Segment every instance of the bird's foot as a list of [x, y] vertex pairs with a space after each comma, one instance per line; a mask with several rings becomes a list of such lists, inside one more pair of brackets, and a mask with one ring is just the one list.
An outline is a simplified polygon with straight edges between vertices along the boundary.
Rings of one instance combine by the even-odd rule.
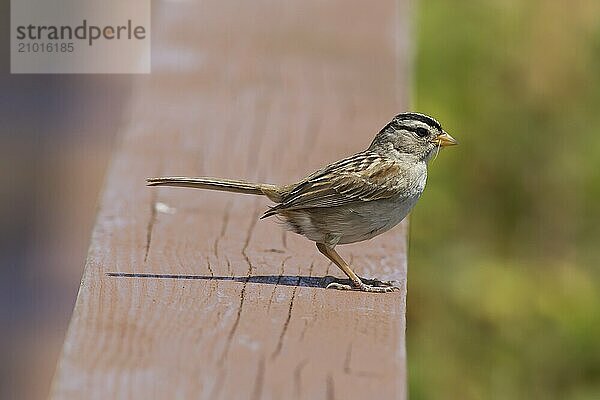
[[379, 286], [391, 286], [395, 287], [399, 289], [400, 287], [400, 283], [399, 281], [391, 280], [385, 280], [371, 279], [360, 277], [359, 277], [362, 282], [368, 285], [381, 287]]
[[379, 293], [385, 293], [400, 290], [400, 288], [391, 284], [386, 286], [385, 283], [380, 281], [375, 281], [384, 285], [380, 286], [362, 281], [363, 282], [356, 282], [352, 285], [339, 283], [340, 282], [332, 282], [325, 287], [329, 289], [346, 290], [352, 290], [368, 292]]

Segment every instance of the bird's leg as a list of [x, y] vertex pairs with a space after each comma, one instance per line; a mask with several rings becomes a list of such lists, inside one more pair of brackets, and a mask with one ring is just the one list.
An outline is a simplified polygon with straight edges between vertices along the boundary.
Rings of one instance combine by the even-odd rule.
[[390, 292], [394, 290], [398, 290], [398, 288], [393, 286], [384, 286], [382, 287], [365, 284], [352, 270], [349, 266], [334, 249], [334, 247], [326, 245], [322, 243], [317, 243], [316, 245], [319, 251], [340, 268], [350, 279], [353, 283], [353, 286], [342, 284], [336, 282], [328, 284], [326, 288], [333, 288], [341, 290], [357, 290], [369, 292]]
[[[334, 248], [321, 243], [316, 243], [318, 250], [335, 264], [348, 276], [355, 286], [359, 287], [363, 285], [361, 280], [334, 249]], [[333, 283], [327, 286], [330, 287], [333, 285], [340, 285], [336, 283]], [[349, 287], [346, 289], [351, 289], [350, 285], [342, 285]]]

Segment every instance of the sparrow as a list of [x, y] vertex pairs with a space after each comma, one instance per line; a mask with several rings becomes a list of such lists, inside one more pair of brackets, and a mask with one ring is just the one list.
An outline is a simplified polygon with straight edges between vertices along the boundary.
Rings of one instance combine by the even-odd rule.
[[207, 177], [157, 177], [147, 178], [147, 186], [168, 186], [206, 189], [265, 196], [276, 204], [266, 210], [260, 219], [274, 216], [283, 222], [286, 229], [303, 236], [316, 243], [317, 249], [343, 271], [350, 278], [351, 284], [332, 282], [326, 287], [343, 290], [356, 290], [368, 292], [389, 292], [400, 289], [394, 282], [360, 278], [334, 249], [338, 245], [354, 243], [370, 239], [393, 228], [407, 216], [423, 193], [426, 184], [428, 162], [444, 147], [459, 144], [456, 140], [445, 131], [437, 120], [424, 114], [413, 112], [405, 112], [397, 115], [379, 131], [367, 149], [321, 168], [298, 182], [287, 185], [280, 185]]

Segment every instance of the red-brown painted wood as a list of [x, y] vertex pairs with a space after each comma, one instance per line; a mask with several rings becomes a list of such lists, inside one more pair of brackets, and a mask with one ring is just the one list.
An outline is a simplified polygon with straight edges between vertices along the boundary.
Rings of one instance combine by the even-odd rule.
[[50, 396], [54, 399], [165, 398], [234, 399], [313, 399], [406, 398], [405, 340], [406, 224], [370, 241], [338, 248], [360, 275], [401, 280], [403, 290], [386, 295], [321, 289], [323, 275], [344, 276], [303, 237], [284, 233], [274, 219], [258, 221], [258, 216], [270, 204], [266, 198], [186, 189], [146, 188], [144, 178], [159, 175], [205, 175], [283, 183], [292, 182], [325, 164], [367, 147], [375, 133], [396, 113], [407, 109], [408, 26], [406, 1], [270, 1], [237, 2], [212, 0], [200, 2], [166, 1], [155, 4], [152, 30], [153, 74], [137, 78], [126, 125], [107, 179], [79, 294]]

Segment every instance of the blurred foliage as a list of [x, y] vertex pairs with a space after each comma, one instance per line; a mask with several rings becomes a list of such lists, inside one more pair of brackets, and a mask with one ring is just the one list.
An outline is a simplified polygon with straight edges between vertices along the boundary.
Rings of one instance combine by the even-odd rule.
[[436, 116], [461, 145], [444, 151], [431, 165], [427, 190], [412, 215], [409, 278], [408, 353], [411, 399], [600, 399], [600, 159], [600, 1], [514, 0], [476, 1], [420, 0], [417, 4], [416, 34], [418, 38], [413, 108]]

